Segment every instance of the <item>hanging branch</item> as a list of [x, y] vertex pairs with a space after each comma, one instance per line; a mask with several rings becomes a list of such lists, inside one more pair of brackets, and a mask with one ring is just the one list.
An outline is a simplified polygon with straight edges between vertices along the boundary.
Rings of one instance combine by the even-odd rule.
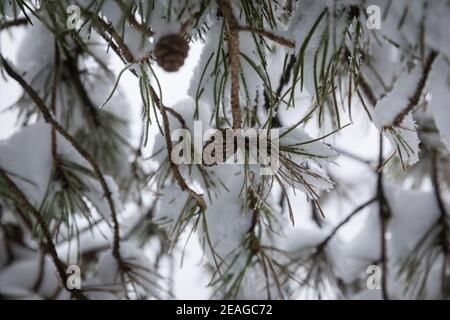
[[70, 290], [67, 286], [67, 282], [68, 278], [66, 272], [67, 267], [65, 265], [60, 259], [57, 252], [56, 248], [53, 242], [52, 237], [46, 223], [44, 219], [38, 210], [29, 202], [27, 198], [14, 182], [1, 167], [0, 169], [0, 176], [5, 183], [8, 188], [14, 195], [16, 200], [21, 207], [26, 209], [36, 220], [44, 236], [46, 241], [44, 245], [45, 249], [50, 255], [56, 268], [63, 286], [66, 290], [72, 294], [77, 299], [82, 300], [86, 300], [87, 298], [83, 293], [78, 290]]
[[113, 255], [117, 261], [120, 268], [126, 270], [125, 264], [120, 253], [120, 231], [119, 224], [115, 207], [112, 197], [112, 193], [109, 188], [99, 166], [95, 160], [58, 122], [51, 114], [44, 102], [27, 82], [17, 73], [13, 69], [5, 59], [1, 57], [3, 67], [10, 77], [17, 81], [34, 102], [44, 117], [45, 122], [49, 124], [74, 147], [77, 152], [90, 164], [104, 192], [108, 205], [110, 209], [114, 227], [114, 232]]
[[383, 137], [380, 132], [379, 139], [379, 154], [378, 165], [377, 188], [377, 196], [379, 203], [379, 214], [381, 230], [380, 231], [380, 237], [381, 255], [380, 260], [382, 267], [382, 295], [384, 300], [389, 300], [388, 287], [388, 264], [387, 241], [387, 227], [389, 220], [391, 216], [391, 211], [390, 206], [385, 195], [384, 187], [383, 182], [383, 168], [384, 164], [383, 151]]
[[334, 147], [335, 150], [341, 155], [358, 162], [365, 165], [370, 166], [372, 166], [372, 161], [371, 161], [360, 156], [356, 154], [350, 152], [346, 150], [340, 148]]
[[370, 86], [362, 74], [361, 73], [358, 83], [360, 88], [362, 89], [363, 93], [366, 97], [370, 103], [373, 109], [374, 108], [377, 102], [377, 99]]
[[450, 286], [448, 282], [447, 270], [450, 263], [450, 224], [449, 217], [444, 201], [442, 197], [442, 189], [439, 180], [438, 157], [436, 152], [433, 152], [432, 160], [431, 175], [433, 187], [434, 192], [440, 213], [440, 217], [439, 219], [442, 226], [441, 239], [443, 255], [442, 278], [442, 292], [445, 300], [450, 297]]
[[228, 35], [229, 57], [231, 72], [231, 105], [233, 121], [233, 129], [241, 129], [241, 116], [239, 96], [240, 75], [239, 46], [239, 23], [234, 15], [232, 7], [229, 0], [219, 0], [218, 3], [219, 7], [222, 12], [228, 27]]
[[[385, 194], [383, 182], [383, 171], [385, 162], [383, 155], [383, 136], [380, 132], [379, 137], [379, 152], [378, 157], [377, 180], [377, 197], [379, 205], [380, 231], [380, 241], [381, 253], [380, 262], [382, 266], [382, 296], [384, 300], [389, 300], [388, 285], [388, 264], [387, 241], [387, 227], [392, 214], [390, 206]], [[369, 85], [362, 75], [359, 80], [359, 85], [368, 100], [374, 109], [378, 100]]]
[[[51, 96], [50, 109], [54, 116], [56, 116], [56, 110], [57, 88], [57, 84], [60, 80], [61, 64], [60, 54], [58, 45], [56, 40], [54, 45], [55, 49], [54, 58], [55, 67], [53, 73], [53, 86]], [[57, 144], [56, 131], [54, 127], [52, 127], [51, 132], [51, 150], [53, 162], [54, 167], [57, 168], [59, 165], [59, 160], [57, 154]]]
[[119, 56], [124, 58], [128, 63], [136, 63], [135, 59], [131, 51], [125, 43], [120, 35], [111, 25], [107, 23], [101, 18], [97, 15], [88, 11], [85, 11], [85, 14], [89, 17], [93, 24], [96, 29], [109, 44], [111, 40], [105, 36], [105, 32], [109, 34], [110, 38], [111, 38], [115, 41], [117, 46], [113, 47], [113, 49], [117, 50]]
[[257, 28], [246, 26], [237, 26], [236, 28], [240, 31], [255, 33], [265, 37], [279, 44], [287, 47], [293, 49], [295, 48], [295, 43], [292, 41], [288, 39], [276, 34], [269, 31], [263, 30]]

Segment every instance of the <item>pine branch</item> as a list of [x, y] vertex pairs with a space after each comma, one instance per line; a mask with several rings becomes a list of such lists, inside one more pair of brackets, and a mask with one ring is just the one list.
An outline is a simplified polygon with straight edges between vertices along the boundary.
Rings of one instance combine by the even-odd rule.
[[2, 65], [10, 77], [17, 81], [34, 102], [43, 116], [45, 121], [51, 125], [54, 129], [72, 145], [75, 149], [91, 166], [104, 192], [111, 214], [114, 226], [114, 233], [113, 254], [121, 268], [125, 265], [120, 253], [120, 231], [119, 224], [115, 207], [112, 197], [112, 193], [109, 188], [99, 166], [93, 157], [76, 141], [74, 137], [67, 132], [53, 117], [44, 102], [33, 89], [9, 64], [3, 57], [1, 57]]
[[94, 129], [100, 125], [97, 113], [97, 109], [89, 96], [80, 76], [77, 64], [77, 57], [69, 57], [66, 61], [66, 65], [71, 77], [71, 83], [75, 87], [75, 91], [79, 96], [84, 113], [86, 119], [89, 126]]
[[82, 300], [86, 300], [87, 298], [83, 293], [77, 290], [72, 290], [68, 289], [67, 284], [68, 278], [66, 272], [67, 267], [65, 265], [60, 259], [57, 252], [56, 248], [53, 242], [52, 237], [45, 221], [43, 217], [37, 209], [29, 202], [27, 198], [14, 182], [0, 166], [0, 176], [5, 183], [8, 188], [14, 195], [17, 202], [21, 207], [26, 209], [36, 220], [44, 236], [46, 241], [44, 245], [46, 250], [50, 255], [56, 268], [60, 278], [62, 282], [62, 286], [68, 291], [77, 299]]
[[120, 0], [114, 0], [119, 7], [126, 16], [128, 21], [132, 27], [139, 31], [149, 38], [154, 36], [154, 32], [149, 28], [139, 23], [130, 11], [128, 6], [124, 1]]
[[348, 158], [356, 161], [361, 163], [362, 164], [366, 164], [364, 165], [371, 166], [373, 162], [360, 156], [345, 150], [335, 147], [334, 148], [339, 154]]
[[231, 71], [231, 105], [233, 120], [233, 129], [241, 129], [241, 114], [239, 97], [240, 75], [240, 61], [239, 56], [240, 52], [239, 47], [239, 24], [233, 12], [230, 0], [218, 0], [218, 4], [227, 24], [228, 32], [229, 59]]
[[109, 24], [97, 15], [88, 11], [84, 11], [87, 16], [89, 16], [94, 26], [97, 30], [109, 44], [110, 41], [104, 36], [104, 32], [107, 32], [110, 36], [116, 43], [117, 47], [114, 49], [118, 51], [120, 57], [122, 57], [129, 63], [137, 63], [131, 51], [125, 43], [120, 35], [114, 28], [114, 27]]

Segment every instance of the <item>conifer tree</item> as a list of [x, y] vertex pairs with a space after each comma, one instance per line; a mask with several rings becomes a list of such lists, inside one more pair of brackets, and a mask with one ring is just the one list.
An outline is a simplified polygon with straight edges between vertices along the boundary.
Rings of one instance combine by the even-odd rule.
[[[17, 116], [16, 133], [0, 143], [0, 297], [10, 299], [174, 299], [173, 269], [180, 268], [172, 256], [198, 241], [203, 257], [197, 267], [208, 276], [208, 294], [215, 299], [450, 299], [450, 43], [450, 0], [401, 0], [117, 0], [0, 0], [0, 88], [11, 81], [21, 88], [21, 97], [6, 110]], [[185, 67], [194, 47], [201, 47], [185, 100], [169, 106], [167, 95], [177, 95], [177, 86], [161, 79], [161, 74], [177, 75]], [[4, 42], [16, 44], [19, 32], [23, 32], [16, 56], [8, 55]], [[132, 86], [139, 95], [140, 105], [130, 104], [126, 90]], [[119, 73], [113, 66], [121, 63]]]

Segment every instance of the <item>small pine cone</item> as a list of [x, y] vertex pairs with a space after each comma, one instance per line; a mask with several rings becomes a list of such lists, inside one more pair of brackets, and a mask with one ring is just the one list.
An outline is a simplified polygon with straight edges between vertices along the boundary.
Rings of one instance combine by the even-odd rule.
[[154, 54], [157, 62], [159, 66], [168, 72], [176, 72], [183, 65], [186, 58], [188, 54], [189, 46], [186, 40], [179, 34], [169, 34], [159, 39], [155, 46]]

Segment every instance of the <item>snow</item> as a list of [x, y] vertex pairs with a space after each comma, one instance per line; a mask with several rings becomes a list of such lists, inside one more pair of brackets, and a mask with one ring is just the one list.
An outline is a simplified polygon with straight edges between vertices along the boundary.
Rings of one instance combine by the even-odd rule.
[[162, 195], [158, 199], [157, 205], [155, 213], [155, 220], [162, 223], [170, 232], [172, 231], [179, 218], [180, 214], [187, 209], [187, 206], [189, 197], [186, 193], [182, 193], [180, 188], [174, 184], [170, 184], [161, 191]]
[[286, 233], [286, 235], [282, 241], [286, 243], [279, 245], [284, 248], [290, 252], [298, 252], [309, 249], [313, 248], [318, 245], [325, 240], [328, 234], [325, 230], [322, 230], [316, 227], [308, 226], [297, 226], [294, 228], [289, 228]]
[[[430, 229], [438, 220], [440, 216], [440, 212], [436, 200], [434, 192], [417, 191], [413, 190], [404, 190], [397, 187], [389, 187], [386, 192], [393, 214], [390, 224], [391, 237], [390, 242], [392, 245], [392, 255], [395, 259], [402, 260], [405, 256], [414, 251], [419, 241]], [[450, 210], [450, 204], [447, 203], [447, 210]]]
[[[210, 129], [210, 116], [209, 109], [202, 102], [198, 106], [198, 119], [196, 115], [197, 106], [194, 100], [188, 97], [169, 107], [184, 119], [183, 125], [178, 118], [167, 111], [171, 136], [174, 137], [177, 129], [188, 130], [190, 134], [185, 138], [190, 140], [193, 152], [191, 159], [193, 164], [198, 156], [200, 160], [203, 153], [203, 137], [208, 129]], [[165, 138], [158, 129], [155, 133], [153, 140], [152, 154], [151, 159], [160, 165], [168, 165], [168, 157]], [[194, 180], [204, 187], [204, 183], [202, 176], [197, 167], [190, 164], [182, 163], [179, 167], [180, 172], [184, 178], [189, 182]], [[183, 147], [183, 143], [189, 143], [189, 140], [179, 142], [172, 138], [173, 148]], [[161, 119], [160, 119], [161, 128], [165, 130]], [[202, 142], [202, 144], [196, 143], [194, 141]], [[199, 138], [195, 139], [197, 134]]]
[[[216, 198], [207, 201], [208, 208], [205, 214], [209, 237], [214, 248], [222, 258], [228, 257], [232, 252], [241, 248], [241, 242], [249, 229], [251, 224], [251, 214], [246, 214], [241, 211], [243, 203], [240, 194], [242, 188], [244, 184], [244, 177], [243, 166], [237, 165], [227, 165], [225, 164], [214, 167], [214, 171], [218, 189]], [[199, 234], [202, 239], [204, 230]]]
[[344, 271], [343, 278], [346, 282], [350, 283], [358, 277], [361, 273], [365, 271], [368, 266], [379, 260], [381, 254], [380, 243], [381, 235], [380, 220], [378, 212], [378, 205], [372, 205], [363, 225], [357, 234], [343, 245], [341, 253], [346, 258], [344, 262]]
[[447, 18], [450, 14], [450, 3], [447, 1], [435, 1], [428, 3], [427, 13], [428, 17], [425, 22], [425, 28], [426, 34], [425, 38], [428, 43], [436, 50], [438, 50], [449, 58], [450, 58], [450, 44], [448, 40], [448, 30], [450, 30], [450, 22]]
[[33, 259], [17, 261], [5, 268], [0, 273], [0, 288], [1, 294], [12, 293], [18, 296], [26, 295], [28, 297], [32, 297], [51, 298], [52, 296], [60, 285], [60, 281], [53, 263], [48, 256], [44, 260], [43, 277], [40, 286], [35, 294], [31, 294], [39, 276], [40, 268], [40, 260], [38, 256]]

